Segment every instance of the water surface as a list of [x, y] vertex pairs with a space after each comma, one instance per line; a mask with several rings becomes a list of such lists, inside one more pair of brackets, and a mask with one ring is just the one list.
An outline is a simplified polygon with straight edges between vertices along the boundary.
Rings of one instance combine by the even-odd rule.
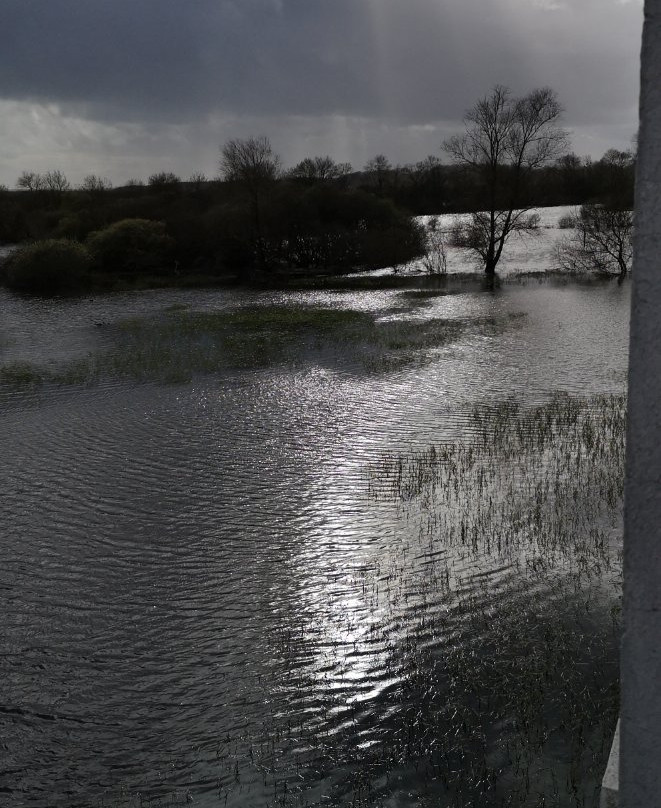
[[[544, 402], [558, 389], [574, 395], [623, 392], [627, 365], [629, 287], [625, 286], [538, 283], [425, 298], [415, 302], [398, 292], [305, 294], [165, 291], [54, 302], [30, 301], [1, 293], [0, 363], [24, 361], [53, 366], [111, 345], [114, 323], [123, 317], [155, 314], [177, 303], [207, 312], [254, 303], [309, 303], [373, 311], [383, 318], [471, 318], [521, 315], [495, 334], [464, 332], [455, 342], [432, 350], [427, 360], [389, 372], [368, 372], [351, 362], [311, 355], [278, 366], [196, 375], [189, 384], [138, 383], [108, 378], [91, 384], [0, 389], [2, 524], [0, 663], [0, 792], [16, 807], [157, 804], [156, 800], [209, 805], [436, 805], [444, 789], [442, 765], [432, 757], [448, 685], [442, 666], [451, 653], [476, 646], [475, 609], [518, 608], [522, 594], [520, 559], [460, 553], [421, 531], [423, 512], [369, 497], [368, 468], [387, 452], [406, 452], [469, 434], [472, 405], [512, 398], [524, 403]], [[599, 615], [589, 616], [586, 632], [601, 624]], [[498, 757], [500, 740], [484, 741]]]

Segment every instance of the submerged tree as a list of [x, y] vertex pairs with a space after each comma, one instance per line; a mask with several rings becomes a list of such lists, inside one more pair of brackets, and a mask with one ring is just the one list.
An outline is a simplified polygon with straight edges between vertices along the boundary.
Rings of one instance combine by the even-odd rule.
[[484, 195], [483, 211], [473, 214], [467, 228], [465, 243], [480, 256], [486, 274], [493, 276], [507, 241], [513, 232], [529, 232], [535, 228], [535, 220], [530, 217], [526, 201], [531, 173], [555, 160], [565, 151], [568, 141], [567, 132], [558, 125], [562, 110], [554, 91], [548, 88], [537, 89], [520, 98], [513, 98], [506, 87], [497, 85], [489, 95], [478, 102], [464, 117], [465, 133], [449, 139], [442, 145], [456, 163], [473, 173]]
[[568, 271], [588, 271], [607, 276], [617, 276], [620, 281], [625, 278], [631, 267], [633, 252], [633, 211], [605, 205], [590, 204], [582, 206], [578, 215], [574, 217], [574, 233], [558, 245], [557, 255], [560, 265]]

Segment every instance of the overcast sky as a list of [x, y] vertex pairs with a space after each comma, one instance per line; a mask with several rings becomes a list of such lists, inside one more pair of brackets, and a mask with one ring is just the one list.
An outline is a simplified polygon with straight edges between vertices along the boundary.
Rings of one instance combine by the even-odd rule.
[[22, 170], [62, 169], [74, 183], [90, 172], [105, 176], [117, 184], [161, 170], [174, 171], [185, 178], [197, 170], [211, 177], [217, 174], [219, 145], [230, 138], [267, 134], [287, 167], [307, 156], [326, 154], [360, 168], [372, 156], [383, 151], [393, 163], [415, 162], [432, 153], [442, 157], [440, 142], [461, 128], [462, 113], [497, 83], [506, 84], [518, 95], [545, 84], [557, 90], [576, 153], [599, 158], [608, 147], [627, 148], [636, 129], [642, 0], [0, 0], [0, 182], [12, 187]]

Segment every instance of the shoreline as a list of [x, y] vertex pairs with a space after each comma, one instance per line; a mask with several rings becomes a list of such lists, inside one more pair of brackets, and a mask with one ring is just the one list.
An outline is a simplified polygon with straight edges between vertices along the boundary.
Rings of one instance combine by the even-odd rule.
[[114, 276], [92, 276], [92, 283], [69, 293], [50, 296], [21, 294], [2, 285], [7, 292], [22, 297], [54, 300], [84, 297], [91, 295], [110, 295], [131, 292], [145, 292], [166, 289], [240, 289], [248, 291], [278, 290], [289, 291], [348, 291], [408, 290], [431, 294], [450, 294], [460, 291], [483, 289], [491, 290], [502, 286], [537, 281], [541, 283], [547, 281], [561, 284], [574, 283], [589, 286], [600, 286], [606, 283], [617, 282], [617, 276], [606, 276], [584, 273], [572, 273], [559, 269], [527, 270], [489, 277], [480, 272], [460, 272], [437, 275], [395, 273], [375, 275], [356, 273], [339, 275], [265, 274], [248, 281], [234, 276], [219, 277], [202, 273], [168, 277], [140, 276], [131, 279]]

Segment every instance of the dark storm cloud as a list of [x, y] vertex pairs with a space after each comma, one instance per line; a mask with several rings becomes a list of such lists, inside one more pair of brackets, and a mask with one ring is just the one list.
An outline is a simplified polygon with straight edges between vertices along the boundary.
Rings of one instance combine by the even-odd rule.
[[521, 91], [542, 83], [555, 86], [568, 110], [584, 121], [608, 119], [621, 107], [635, 103], [631, 96], [637, 80], [637, 38], [640, 26], [640, 5], [608, 0], [409, 0], [181, 0], [3, 0], [0, 29], [0, 95], [6, 99], [61, 103], [95, 119], [185, 122], [213, 113], [268, 116], [336, 114], [365, 116], [411, 123], [455, 119], [495, 82], [504, 82]]
[[4, 97], [88, 105], [96, 115], [104, 108], [113, 117], [186, 119], [195, 114], [220, 108], [232, 112], [315, 112], [329, 102], [356, 111], [369, 96], [368, 83], [361, 74], [365, 64], [353, 65], [351, 55], [361, 51], [357, 44], [364, 38], [364, 21], [359, 13], [351, 12], [346, 30], [339, 22], [347, 19], [339, 2], [312, 9], [315, 3], [288, 3], [281, 11], [276, 3], [247, 0], [232, 3], [227, 0], [111, 0], [4, 0], [0, 33], [1, 91]]
[[186, 175], [201, 168], [211, 176], [217, 171], [218, 145], [227, 139], [265, 133], [289, 166], [307, 155], [328, 153], [359, 166], [376, 153], [385, 152], [393, 162], [410, 162], [439, 151], [442, 140], [460, 128], [463, 112], [496, 83], [508, 84], [516, 95], [545, 84], [554, 88], [566, 110], [566, 125], [573, 130], [575, 151], [599, 157], [608, 147], [626, 148], [635, 129], [642, 0], [228, 0], [0, 0], [0, 183], [13, 184], [21, 170], [63, 168], [75, 182], [91, 171], [105, 173], [116, 182], [166, 169]]

